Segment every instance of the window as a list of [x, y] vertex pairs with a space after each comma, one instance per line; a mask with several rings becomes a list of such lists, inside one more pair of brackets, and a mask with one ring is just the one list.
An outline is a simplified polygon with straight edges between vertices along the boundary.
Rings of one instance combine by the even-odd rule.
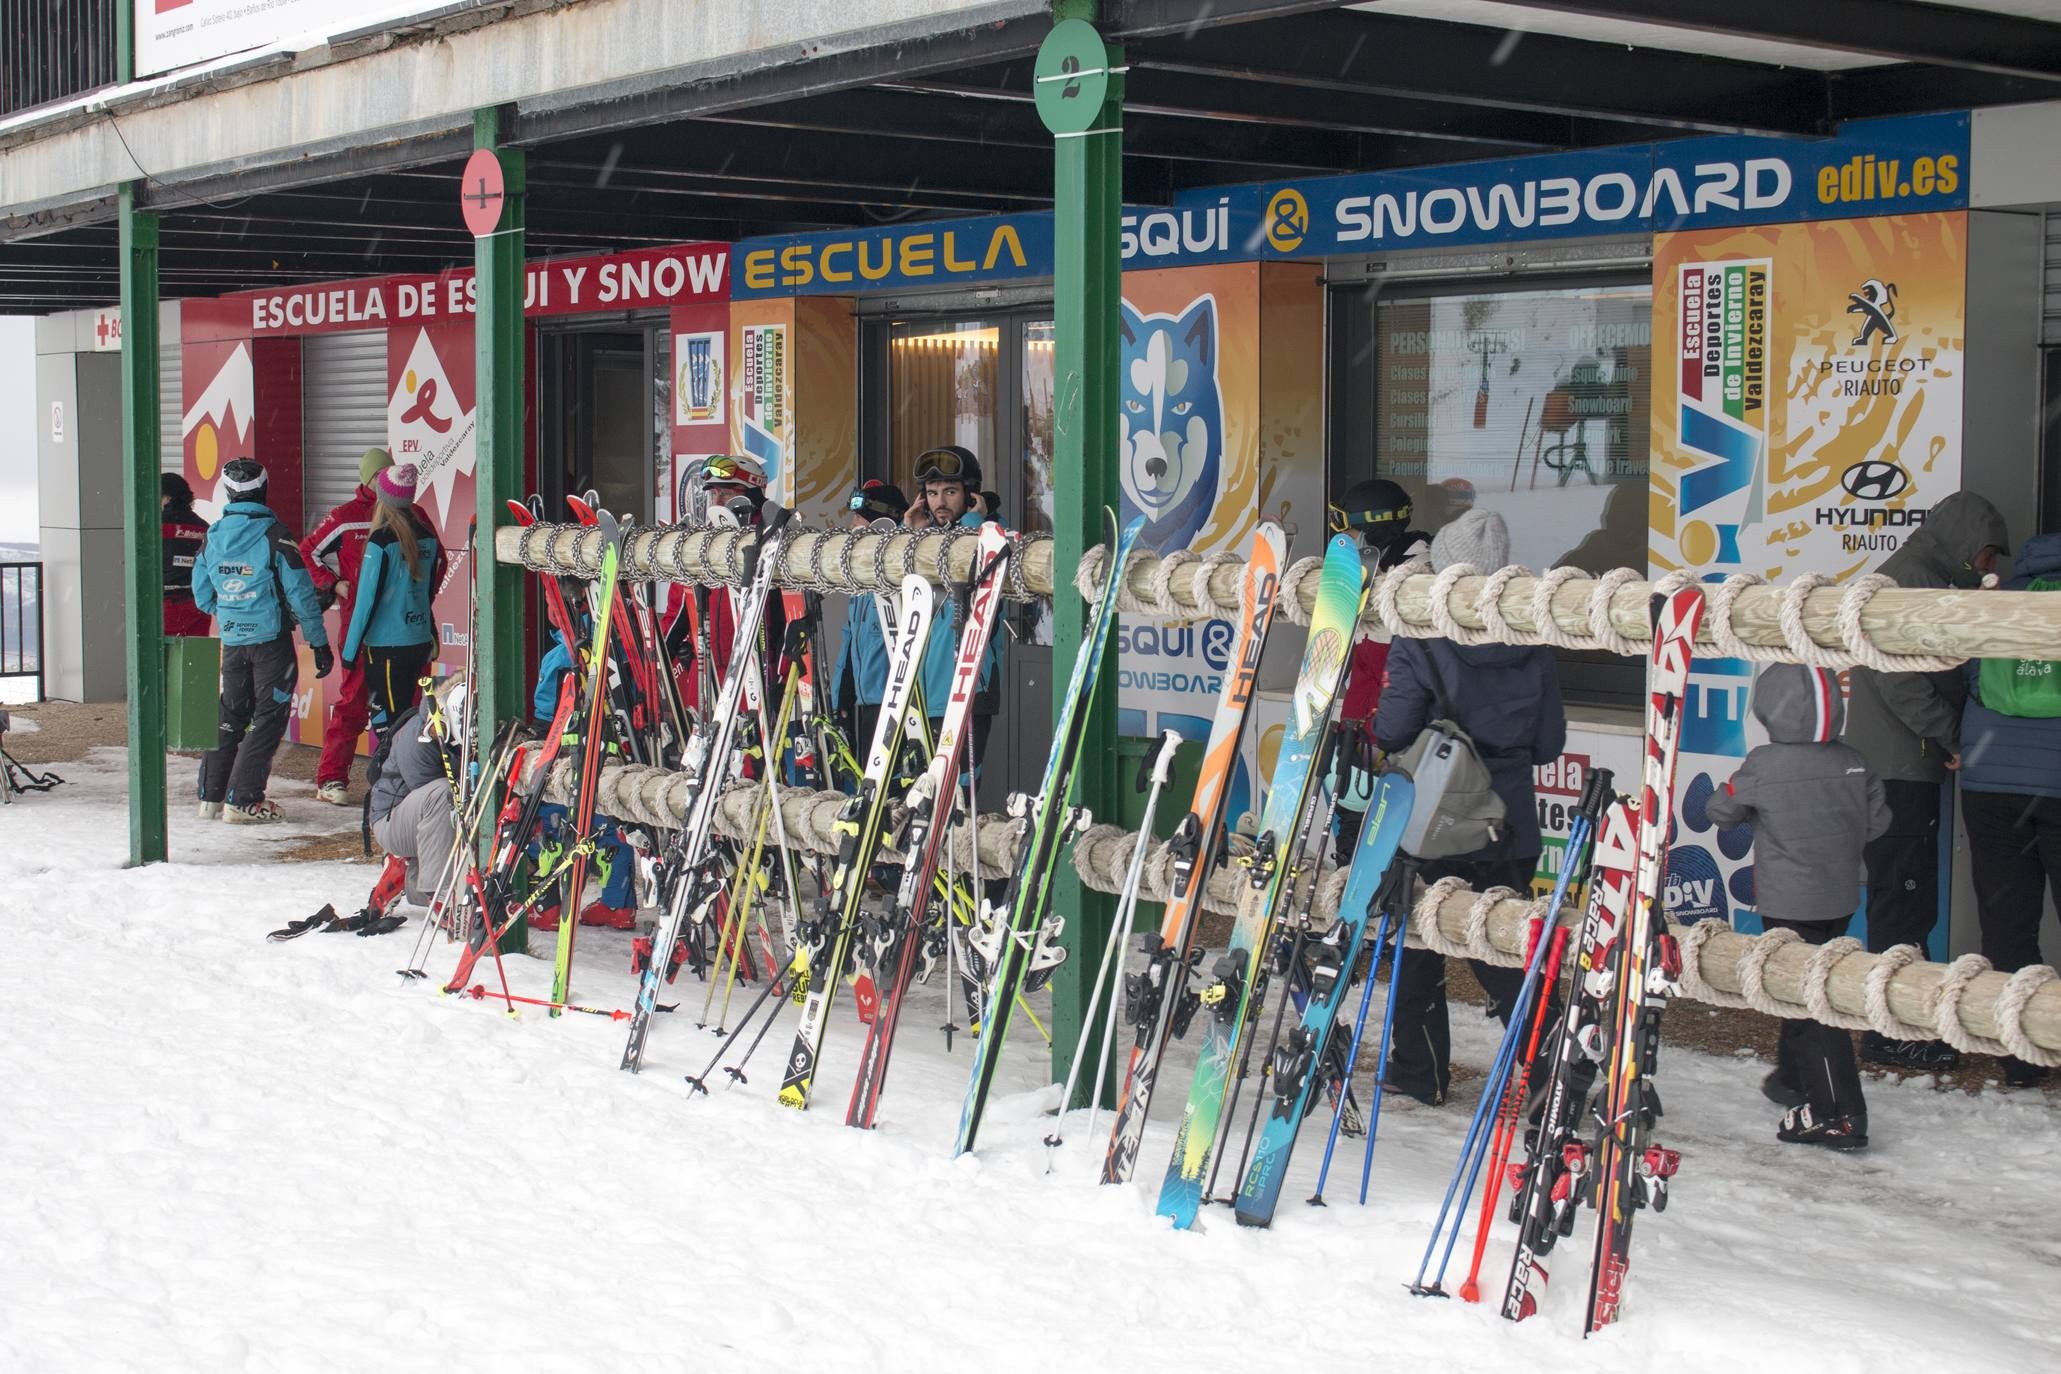
[[[1472, 290], [1353, 287], [1332, 292], [1332, 436], [1329, 479], [1333, 495], [1370, 475], [1391, 478], [1411, 493], [1416, 527], [1430, 533], [1477, 505], [1502, 514], [1511, 534], [1511, 560], [1537, 569], [1568, 564], [1597, 573], [1619, 566], [1646, 567], [1652, 288], [1638, 280]], [[1630, 703], [1639, 691], [1637, 666], [1607, 654], [1562, 654], [1563, 681], [1571, 700]]]

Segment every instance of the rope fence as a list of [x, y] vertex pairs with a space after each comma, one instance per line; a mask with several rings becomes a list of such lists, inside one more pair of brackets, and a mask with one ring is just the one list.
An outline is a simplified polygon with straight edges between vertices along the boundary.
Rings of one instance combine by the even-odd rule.
[[[1683, 949], [1682, 995], [1717, 1006], [1742, 1007], [1783, 1018], [1806, 1018], [1906, 1039], [1939, 1038], [1967, 1052], [2012, 1055], [2043, 1067], [2061, 1066], [2061, 983], [2045, 965], [2001, 975], [1975, 954], [1944, 965], [1924, 961], [1911, 946], [1871, 955], [1851, 938], [1812, 948], [1785, 930], [1749, 937], [1709, 919], [1693, 927], [1673, 927]], [[1503, 966], [1521, 966], [1533, 920], [1544, 915], [1545, 902], [1499, 888], [1476, 894], [1455, 878], [1420, 887], [1407, 925], [1411, 945]], [[690, 777], [639, 765], [609, 764], [599, 777], [598, 810], [623, 821], [663, 830], [680, 826]], [[943, 868], [965, 874], [977, 831], [980, 876], [997, 879], [1013, 873], [1027, 822], [993, 815], [971, 827], [958, 821], [945, 844]], [[830, 856], [838, 847], [833, 822], [848, 800], [842, 793], [781, 786], [776, 789], [790, 844], [806, 852]], [[1075, 840], [1073, 862], [1084, 883], [1100, 892], [1119, 892], [1140, 836], [1116, 826], [1098, 823]], [[751, 840], [765, 795], [764, 782], [739, 782], [726, 787], [715, 812], [715, 830], [726, 838]], [[1248, 884], [1241, 866], [1234, 861], [1213, 867], [1202, 904], [1206, 911], [1233, 915]], [[1165, 901], [1174, 880], [1174, 855], [1165, 843], [1148, 848], [1140, 880], [1143, 900]], [[1335, 917], [1348, 875], [1336, 868], [1319, 879], [1312, 910], [1327, 922]], [[560, 760], [546, 785], [549, 800], [569, 802], [572, 762]], [[1576, 925], [1580, 914], [1570, 907], [1557, 914], [1561, 924]], [[903, 856], [888, 846], [880, 861], [893, 863]], [[1250, 847], [1233, 838], [1233, 859]]]

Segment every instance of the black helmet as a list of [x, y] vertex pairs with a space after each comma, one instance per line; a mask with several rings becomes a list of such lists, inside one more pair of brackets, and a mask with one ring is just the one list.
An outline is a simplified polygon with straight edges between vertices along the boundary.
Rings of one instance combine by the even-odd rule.
[[1413, 514], [1411, 498], [1398, 484], [1388, 479], [1370, 478], [1354, 484], [1328, 507], [1328, 523], [1333, 533], [1356, 531], [1378, 539], [1406, 528]]
[[916, 460], [914, 476], [919, 485], [934, 481], [959, 482], [970, 492], [980, 490], [982, 483], [982, 471], [979, 463], [970, 450], [958, 445], [947, 445], [926, 450]]
[[864, 515], [869, 519], [888, 519], [899, 525], [908, 510], [910, 503], [900, 489], [892, 484], [875, 479], [862, 482], [854, 488], [847, 500], [847, 508], [852, 513]]
[[160, 500], [168, 502], [173, 509], [182, 510], [190, 509], [194, 500], [194, 494], [184, 475], [174, 472], [162, 472], [160, 479]]
[[231, 501], [263, 501], [268, 487], [268, 474], [262, 465], [250, 458], [239, 458], [228, 463], [222, 470], [222, 486]]

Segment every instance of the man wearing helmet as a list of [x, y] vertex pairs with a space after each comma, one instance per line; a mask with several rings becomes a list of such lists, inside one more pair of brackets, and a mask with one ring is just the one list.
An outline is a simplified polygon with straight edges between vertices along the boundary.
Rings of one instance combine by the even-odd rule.
[[[1386, 630], [1364, 627], [1349, 664], [1339, 717], [1339, 747], [1363, 754], [1348, 795], [1340, 799], [1337, 840], [1339, 863], [1349, 864], [1371, 789], [1372, 735], [1370, 724], [1378, 703], [1390, 648]], [[1327, 508], [1328, 526], [1333, 533], [1353, 533], [1361, 543], [1363, 562], [1371, 579], [1428, 548], [1428, 536], [1409, 527], [1414, 510], [1410, 496], [1391, 479], [1371, 478], [1353, 485]]]
[[906, 513], [905, 523], [912, 529], [944, 528], [955, 524], [978, 527], [987, 517], [980, 492], [982, 473], [979, 462], [969, 450], [956, 444], [929, 449], [917, 458], [915, 473], [920, 495]]
[[[719, 587], [708, 591], [706, 623], [701, 626], [701, 642], [696, 644], [684, 594], [671, 609], [672, 617], [666, 640], [667, 651], [677, 665], [675, 675], [685, 702], [699, 710], [699, 678], [692, 668], [698, 656], [706, 652], [711, 670], [710, 680], [719, 684], [728, 668], [735, 637], [735, 618], [731, 589]], [[688, 493], [698, 489], [708, 524], [757, 527], [766, 498], [767, 476], [761, 464], [746, 455], [718, 454], [703, 458], [683, 486]], [[777, 646], [782, 642], [785, 622], [783, 604], [776, 595], [766, 605], [759, 644]], [[761, 668], [770, 676], [774, 667], [761, 652]]]

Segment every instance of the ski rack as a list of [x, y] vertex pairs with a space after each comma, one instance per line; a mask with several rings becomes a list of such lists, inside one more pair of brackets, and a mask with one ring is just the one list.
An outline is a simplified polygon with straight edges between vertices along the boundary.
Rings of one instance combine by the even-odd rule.
[[[1808, 573], [1779, 587], [1740, 574], [1710, 588], [1710, 612], [1697, 638], [1697, 653], [1845, 667], [1855, 663], [1919, 671], [1898, 656], [1930, 662], [1978, 657], [2045, 657], [2061, 634], [2061, 604], [2034, 592], [1900, 589], [1872, 575], [1843, 585]], [[1651, 641], [1645, 607], [1658, 584], [1624, 568], [1598, 576], [1573, 568], [1427, 571], [1408, 565], [1385, 576], [1362, 622], [1403, 634], [1569, 644], [1639, 655]], [[942, 584], [966, 579], [974, 562], [977, 531], [903, 532], [789, 530], [775, 563], [777, 584], [842, 594], [892, 589], [910, 572]], [[1130, 560], [1117, 606], [1123, 613], [1179, 620], [1234, 617], [1243, 562], [1226, 553], [1205, 557], [1183, 550], [1160, 555], [1141, 551]], [[625, 543], [624, 578], [728, 586], [741, 575], [744, 548], [756, 536], [739, 529], [681, 525], [638, 530]], [[496, 561], [542, 572], [591, 577], [599, 568], [601, 534], [585, 526], [540, 524], [495, 530]], [[1005, 595], [1018, 601], [1052, 597], [1056, 588], [1050, 536], [1016, 536]], [[1317, 559], [1305, 558], [1285, 571], [1282, 614], [1305, 625], [1315, 597]], [[1084, 556], [1072, 584], [1086, 597], [1098, 596], [1109, 556], [1100, 545]]]
[[[1718, 1005], [1745, 1006], [1774, 1015], [1869, 1027], [1901, 1039], [1944, 1037], [1982, 1053], [2008, 1052], [2033, 1063], [2061, 1064], [2061, 979], [2043, 965], [2008, 975], [1994, 972], [1976, 955], [1945, 965], [1921, 961], [1910, 951], [1869, 954], [1850, 944], [1812, 948], [1783, 935], [1740, 935], [1711, 920], [1691, 929], [1674, 927], [1686, 960], [1681, 996]], [[1502, 888], [1478, 895], [1452, 878], [1419, 890], [1409, 925], [1411, 944], [1504, 966], [1519, 966], [1536, 904]], [[638, 765], [606, 764], [602, 770], [596, 809], [623, 820], [660, 829], [676, 828], [680, 820], [673, 799], [686, 794], [686, 775]], [[780, 786], [780, 808], [791, 846], [811, 854], [835, 853], [834, 820], [848, 800], [844, 793]], [[1139, 836], [1119, 827], [1099, 823], [1075, 839], [1072, 860], [1083, 882], [1099, 892], [1119, 892]], [[1025, 824], [1020, 818], [989, 814], [977, 825], [980, 877], [1005, 877], [1014, 870]], [[718, 800], [713, 824], [718, 833], [747, 840], [764, 784], [731, 783]], [[1154, 842], [1145, 856], [1140, 895], [1143, 901], [1164, 901], [1170, 892], [1176, 856], [1167, 842]], [[1235, 864], [1219, 864], [1207, 884], [1202, 906], [1211, 912], [1235, 913], [1245, 872]], [[1336, 914], [1346, 874], [1333, 870], [1319, 881], [1313, 910], [1327, 922]], [[955, 824], [939, 868], [963, 874], [969, 843], [964, 820]], [[547, 799], [569, 796], [569, 762], [561, 760], [546, 783]], [[902, 855], [883, 845], [879, 860], [898, 863]], [[1570, 908], [1559, 914], [1560, 924], [1575, 925], [1579, 915]]]

